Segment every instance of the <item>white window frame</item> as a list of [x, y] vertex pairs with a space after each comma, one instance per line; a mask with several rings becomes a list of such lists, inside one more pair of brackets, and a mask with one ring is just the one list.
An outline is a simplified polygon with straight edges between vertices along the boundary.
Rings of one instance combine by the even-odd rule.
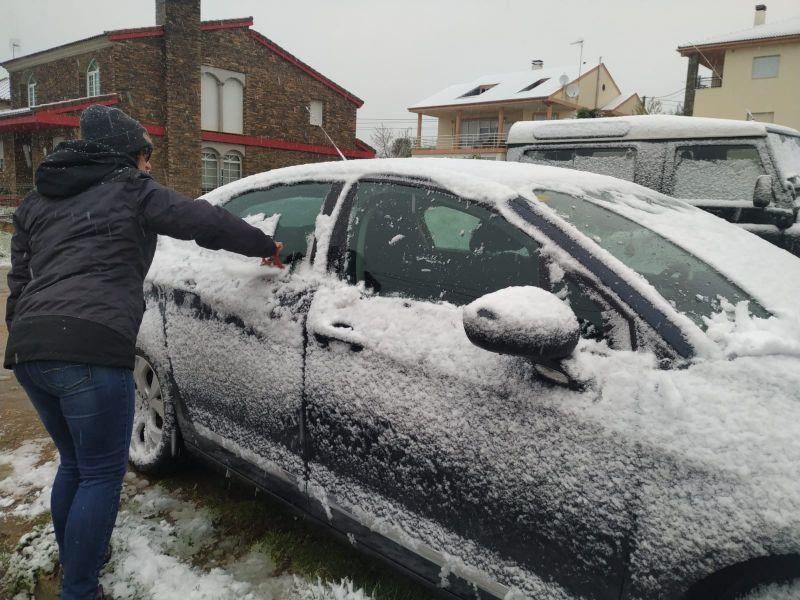
[[324, 106], [322, 101], [316, 100], [311, 100], [309, 106], [309, 121], [310, 125], [315, 126], [323, 126], [323, 116]]
[[27, 93], [28, 107], [36, 106], [37, 96], [36, 90], [37, 82], [33, 74], [28, 77], [27, 84]]
[[95, 97], [100, 95], [100, 69], [95, 59], [92, 59], [87, 68], [86, 83], [86, 93], [87, 97]]
[[750, 113], [754, 121], [768, 123], [774, 123], [774, 111], [766, 111], [764, 112], [754, 112]]
[[766, 56], [758, 56], [753, 58], [751, 78], [754, 79], [777, 78], [779, 76], [780, 62], [780, 55], [768, 55]]
[[[242, 166], [243, 164], [242, 155], [235, 151], [228, 151], [222, 158], [220, 165], [220, 178], [219, 176], [220, 186], [242, 178]], [[233, 165], [237, 166], [234, 172], [230, 167]]]
[[[201, 189], [202, 193], [206, 193], [214, 189], [219, 186], [220, 178], [220, 156], [218, 152], [212, 148], [203, 147], [201, 157]], [[213, 171], [213, 187], [207, 187], [207, 163], [212, 163], [212, 157], [215, 164]]]

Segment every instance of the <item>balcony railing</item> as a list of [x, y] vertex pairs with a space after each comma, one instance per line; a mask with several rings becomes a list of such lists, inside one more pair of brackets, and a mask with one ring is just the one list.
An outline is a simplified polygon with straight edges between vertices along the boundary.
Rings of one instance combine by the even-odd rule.
[[487, 133], [485, 134], [463, 134], [459, 136], [448, 135], [432, 136], [424, 136], [420, 138], [412, 137], [412, 149], [450, 149], [499, 148], [504, 148], [506, 144], [505, 139], [505, 133], [501, 136], [496, 133]]
[[713, 76], [711, 77], [697, 77], [696, 82], [695, 89], [712, 88], [718, 88], [722, 86], [722, 78], [717, 76]]

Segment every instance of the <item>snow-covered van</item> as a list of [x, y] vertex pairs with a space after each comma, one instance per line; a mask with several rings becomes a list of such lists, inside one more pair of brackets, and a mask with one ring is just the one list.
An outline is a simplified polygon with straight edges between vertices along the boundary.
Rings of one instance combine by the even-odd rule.
[[513, 124], [508, 135], [508, 160], [572, 168], [626, 179], [688, 202], [739, 225], [800, 257], [800, 226], [797, 222], [800, 188], [800, 132], [790, 128], [758, 122], [676, 116], [648, 115], [557, 121], [523, 121]]

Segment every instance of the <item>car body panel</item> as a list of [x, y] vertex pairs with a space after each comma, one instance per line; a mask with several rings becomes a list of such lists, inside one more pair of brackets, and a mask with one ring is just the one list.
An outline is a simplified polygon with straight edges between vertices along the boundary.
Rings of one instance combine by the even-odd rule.
[[[456, 597], [615, 598], [679, 598], [693, 583], [725, 567], [759, 556], [800, 552], [800, 493], [782, 474], [800, 455], [792, 424], [800, 420], [800, 393], [786, 395], [787, 386], [800, 390], [800, 359], [790, 355], [765, 358], [782, 375], [776, 383], [759, 357], [727, 358], [717, 342], [669, 305], [647, 283], [544, 206], [537, 206], [533, 188], [542, 185], [570, 191], [612, 189], [622, 198], [642, 190], [633, 184], [552, 169], [414, 160], [308, 166], [264, 174], [213, 192], [209, 199], [217, 204], [246, 190], [314, 179], [339, 184], [317, 220], [313, 250], [302, 262], [282, 272], [260, 267], [250, 259], [199, 250], [190, 243], [162, 240], [149, 280], [148, 324], [141, 333], [149, 346], [163, 344], [176, 389], [180, 427], [192, 449], [232, 470], [360, 545]], [[469, 343], [460, 324], [460, 306], [376, 295], [348, 282], [344, 252], [353, 197], [360, 183], [377, 180], [441, 190], [485, 206], [542, 245], [543, 285], [557, 292], [570, 277], [591, 287], [620, 313], [616, 326], [628, 332], [628, 343], [611, 352], [605, 344], [585, 339], [565, 366], [584, 386], [572, 389], [544, 380], [526, 359], [486, 352]], [[710, 225], [709, 239], [720, 232], [736, 236], [735, 229], [680, 202], [677, 208]], [[752, 247], [769, 257], [780, 251], [758, 240]], [[759, 472], [763, 456], [778, 457], [775, 469]], [[768, 290], [773, 300], [794, 289], [788, 284]], [[620, 214], [643, 209], [633, 198]], [[761, 424], [752, 434], [745, 430], [749, 418]], [[723, 435], [725, 422], [735, 423], [734, 434]], [[700, 240], [695, 249], [706, 252], [709, 240]], [[664, 369], [661, 358], [681, 369]], [[720, 415], [726, 397], [732, 404]]]

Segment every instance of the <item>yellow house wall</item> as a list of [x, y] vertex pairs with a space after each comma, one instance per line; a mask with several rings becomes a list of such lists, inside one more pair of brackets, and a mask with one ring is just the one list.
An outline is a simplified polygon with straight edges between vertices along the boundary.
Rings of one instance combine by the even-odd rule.
[[[748, 111], [753, 113], [774, 112], [774, 123], [800, 129], [800, 43], [754, 46], [731, 49], [726, 52], [721, 87], [696, 90], [694, 116], [739, 119], [745, 119]], [[778, 76], [774, 78], [752, 79], [752, 63], [754, 57], [776, 55], [780, 55]]]
[[[599, 72], [599, 79], [597, 70], [586, 73], [579, 79], [580, 93], [577, 98], [571, 99], [566, 96], [566, 89], [562, 90], [552, 97], [558, 99], [577, 104], [583, 107], [590, 108], [601, 107], [620, 95], [621, 91], [614, 83], [609, 73], [604, 65], [600, 65]], [[596, 104], [595, 102], [595, 91], [599, 89]], [[605, 84], [605, 90], [602, 89]]]
[[632, 115], [636, 114], [640, 106], [640, 100], [637, 96], [632, 96], [618, 107], [614, 110], [621, 115]]

